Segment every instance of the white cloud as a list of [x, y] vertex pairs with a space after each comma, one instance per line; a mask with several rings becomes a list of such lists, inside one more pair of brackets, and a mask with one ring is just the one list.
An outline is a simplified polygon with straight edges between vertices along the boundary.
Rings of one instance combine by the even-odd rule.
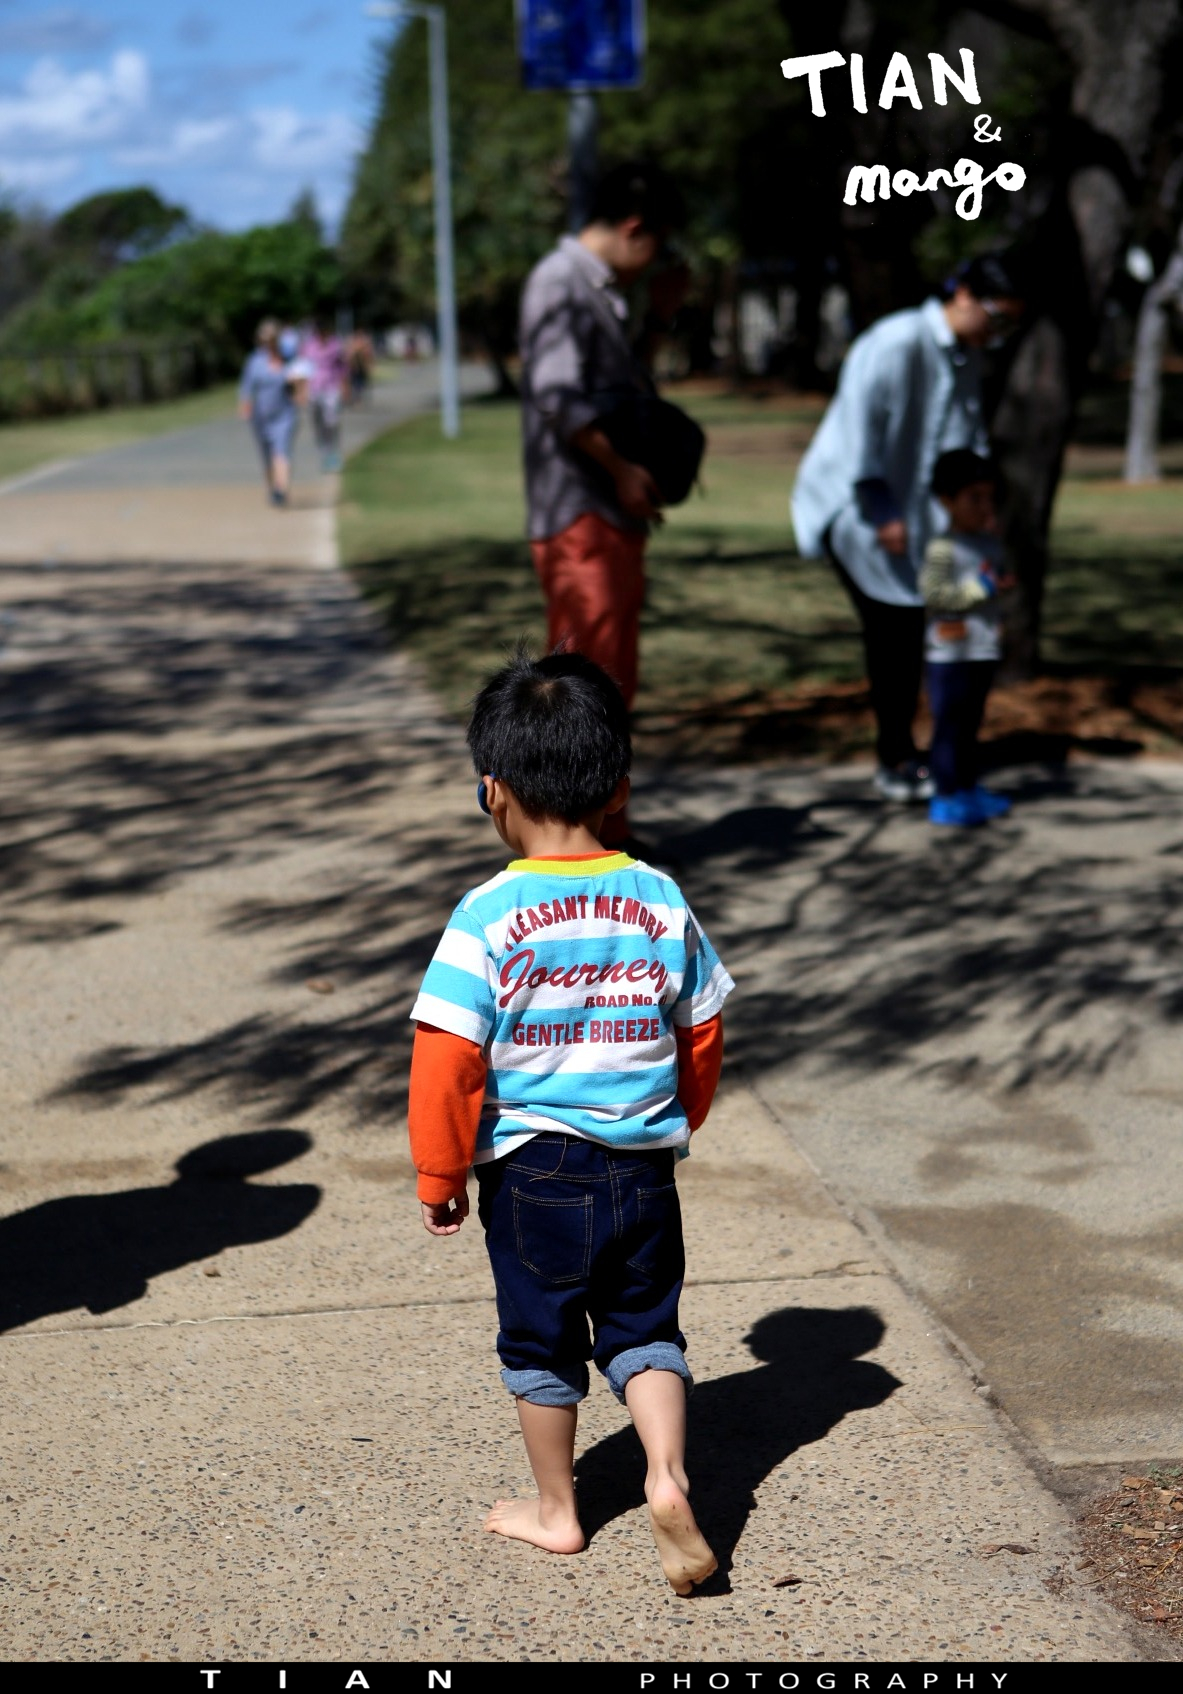
[[[312, 186], [323, 217], [331, 228], [343, 210], [354, 160], [364, 141], [363, 127], [343, 100], [335, 110], [309, 111], [298, 98], [257, 105], [263, 81], [295, 69], [285, 61], [203, 67], [200, 75], [180, 72], [167, 58], [159, 65], [139, 48], [122, 46], [78, 69], [65, 55], [43, 54], [19, 81], [0, 88], [0, 188], [45, 197], [46, 203], [58, 208], [84, 190], [141, 180], [226, 228], [276, 220], [302, 188]], [[52, 14], [56, 27], [67, 15], [64, 9]]]
[[77, 146], [116, 138], [147, 105], [151, 88], [146, 57], [136, 50], [126, 49], [113, 53], [109, 68], [70, 72], [53, 58], [40, 59], [30, 70], [18, 95], [0, 96], [0, 138], [18, 137], [43, 145]]
[[347, 168], [362, 141], [361, 131], [355, 121], [344, 114], [330, 113], [308, 118], [292, 107], [255, 109], [249, 116], [256, 132], [251, 154], [257, 164], [285, 175]]
[[183, 157], [188, 157], [195, 153], [207, 150], [226, 139], [236, 127], [236, 122], [233, 118], [223, 117], [205, 120], [188, 120], [178, 123], [174, 135], [174, 148]]
[[0, 190], [4, 189], [35, 193], [67, 181], [80, 170], [82, 161], [78, 156], [60, 156], [53, 158], [34, 159], [27, 156], [13, 158], [0, 156]]
[[170, 134], [155, 143], [115, 149], [112, 154], [117, 163], [134, 167], [166, 167], [190, 162], [218, 151], [240, 128], [239, 120], [229, 116], [202, 120], [183, 120], [174, 125]]

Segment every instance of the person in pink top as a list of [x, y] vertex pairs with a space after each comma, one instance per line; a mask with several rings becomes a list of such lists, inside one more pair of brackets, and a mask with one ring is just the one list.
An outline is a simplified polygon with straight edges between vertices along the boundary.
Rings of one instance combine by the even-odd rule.
[[340, 444], [341, 411], [348, 383], [348, 364], [344, 345], [327, 320], [319, 319], [301, 346], [301, 356], [309, 366], [308, 397], [315, 438], [321, 454], [322, 469], [327, 472], [337, 471], [341, 465]]

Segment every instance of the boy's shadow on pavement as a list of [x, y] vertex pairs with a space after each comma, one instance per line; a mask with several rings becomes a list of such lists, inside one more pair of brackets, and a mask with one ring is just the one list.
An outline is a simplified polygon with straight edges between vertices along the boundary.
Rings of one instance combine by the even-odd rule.
[[[755, 1503], [755, 1491], [773, 1469], [797, 1449], [820, 1439], [849, 1412], [882, 1404], [902, 1383], [884, 1368], [859, 1357], [879, 1345], [886, 1328], [876, 1311], [865, 1307], [780, 1309], [761, 1317], [743, 1340], [764, 1366], [697, 1384], [688, 1408], [687, 1464], [696, 1519], [719, 1560], [719, 1572], [694, 1592], [713, 1595], [731, 1591], [727, 1575], [736, 1546]], [[578, 1458], [575, 1469], [581, 1523], [588, 1539], [618, 1515], [643, 1505], [644, 1456], [630, 1425], [598, 1443]]]
[[306, 1153], [313, 1141], [302, 1131], [278, 1129], [220, 1138], [192, 1149], [175, 1164], [178, 1180], [167, 1186], [58, 1198], [0, 1219], [0, 1333], [48, 1315], [84, 1307], [97, 1315], [134, 1302], [145, 1295], [151, 1278], [190, 1262], [206, 1259], [225, 1248], [274, 1239], [296, 1228], [318, 1205], [322, 1191], [315, 1185], [254, 1186], [245, 1179]]

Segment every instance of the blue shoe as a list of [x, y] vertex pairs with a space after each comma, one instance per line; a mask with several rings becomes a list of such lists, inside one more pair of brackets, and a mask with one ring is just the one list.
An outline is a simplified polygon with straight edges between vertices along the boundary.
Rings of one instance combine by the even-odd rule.
[[929, 803], [929, 821], [934, 824], [962, 828], [978, 826], [985, 821], [985, 815], [974, 805], [971, 791], [964, 791], [951, 795], [935, 795]]
[[1006, 816], [1012, 809], [1012, 801], [980, 785], [964, 792], [985, 819], [996, 818]]

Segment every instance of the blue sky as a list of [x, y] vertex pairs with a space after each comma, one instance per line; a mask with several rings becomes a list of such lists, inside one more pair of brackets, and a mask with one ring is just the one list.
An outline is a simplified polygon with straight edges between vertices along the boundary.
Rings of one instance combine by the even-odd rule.
[[0, 190], [55, 211], [96, 190], [145, 183], [218, 228], [237, 229], [281, 218], [301, 189], [310, 185], [331, 228], [343, 209], [354, 159], [372, 116], [375, 49], [397, 26], [365, 17], [363, 0], [99, 0], [45, 4], [30, 0], [0, 0]]

